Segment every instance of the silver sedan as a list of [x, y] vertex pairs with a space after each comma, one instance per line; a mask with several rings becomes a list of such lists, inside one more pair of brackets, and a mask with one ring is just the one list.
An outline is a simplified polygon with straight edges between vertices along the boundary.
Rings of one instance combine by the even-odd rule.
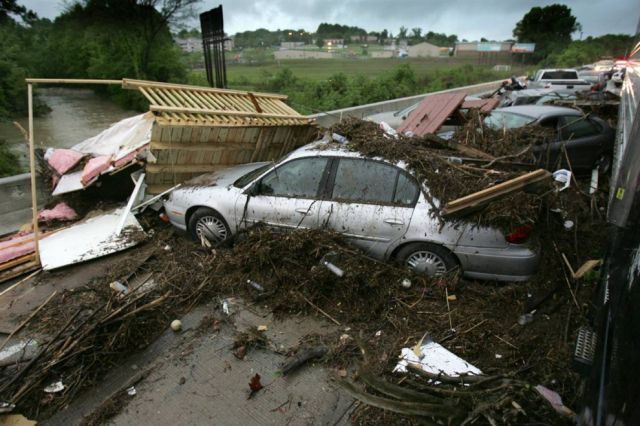
[[467, 277], [521, 282], [531, 277], [537, 269], [539, 258], [531, 240], [519, 233], [517, 238], [494, 229], [466, 224], [442, 224], [430, 214], [431, 206], [426, 199], [421, 186], [403, 164], [368, 158], [334, 143], [319, 141], [294, 151], [276, 163], [254, 163], [237, 166], [193, 179], [171, 193], [163, 206], [173, 226], [188, 232], [196, 241], [205, 238], [214, 242], [224, 241], [242, 229], [259, 222], [278, 229], [311, 228], [327, 228], [339, 232], [374, 259], [398, 261], [422, 273], [437, 275], [459, 267]]

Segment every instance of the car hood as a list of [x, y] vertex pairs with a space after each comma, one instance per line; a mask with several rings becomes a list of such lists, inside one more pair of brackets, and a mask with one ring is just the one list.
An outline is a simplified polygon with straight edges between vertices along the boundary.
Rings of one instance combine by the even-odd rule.
[[250, 172], [270, 163], [268, 162], [260, 162], [256, 163], [251, 163], [228, 167], [222, 170], [211, 173], [201, 175], [194, 178], [183, 183], [182, 188], [190, 188], [205, 187], [220, 186], [224, 187], [232, 184], [241, 177]]

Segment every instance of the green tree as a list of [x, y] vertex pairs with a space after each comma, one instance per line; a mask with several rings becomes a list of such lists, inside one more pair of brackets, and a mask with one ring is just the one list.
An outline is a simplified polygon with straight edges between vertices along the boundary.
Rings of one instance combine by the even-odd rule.
[[416, 28], [412, 28], [412, 31], [411, 38], [415, 40], [420, 40], [422, 37], [422, 29], [418, 27], [414, 27]]
[[544, 7], [534, 7], [528, 12], [524, 16], [516, 25], [513, 31], [513, 35], [517, 38], [518, 42], [529, 42], [536, 43], [536, 49], [532, 59], [536, 60], [540, 60], [546, 57], [550, 54], [561, 50], [568, 46], [571, 41], [571, 35], [579, 28], [579, 24], [575, 16], [573, 16], [570, 8], [564, 5], [558, 4], [554, 4]]
[[407, 37], [408, 28], [401, 26], [399, 30], [398, 37], [398, 39], [406, 39]]

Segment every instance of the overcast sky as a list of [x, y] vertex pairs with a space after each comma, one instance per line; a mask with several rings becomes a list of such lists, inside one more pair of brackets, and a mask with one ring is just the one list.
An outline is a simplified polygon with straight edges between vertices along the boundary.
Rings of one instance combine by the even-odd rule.
[[[609, 33], [634, 34], [640, 15], [640, 0], [577, 0], [557, 1], [502, 0], [339, 0], [202, 0], [200, 8], [202, 12], [223, 3], [225, 30], [228, 34], [265, 27], [271, 30], [289, 28], [315, 31], [319, 23], [325, 22], [362, 27], [368, 31], [379, 31], [387, 29], [396, 35], [401, 25], [409, 28], [420, 27], [424, 33], [431, 31], [457, 34], [460, 39], [477, 40], [483, 37], [492, 40], [511, 39], [514, 26], [531, 7], [558, 3], [567, 4], [582, 25], [584, 36], [596, 36]], [[69, 0], [19, 0], [20, 3], [37, 12], [40, 16], [53, 19], [60, 14]]]

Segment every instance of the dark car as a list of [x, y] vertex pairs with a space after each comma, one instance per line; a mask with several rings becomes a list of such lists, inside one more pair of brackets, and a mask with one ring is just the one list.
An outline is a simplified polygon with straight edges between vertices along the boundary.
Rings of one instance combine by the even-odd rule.
[[554, 130], [554, 140], [547, 144], [537, 146], [532, 149], [541, 166], [554, 170], [557, 166], [568, 167], [562, 147], [566, 148], [571, 168], [578, 173], [590, 172], [594, 167], [599, 167], [602, 172], [606, 172], [610, 168], [615, 132], [604, 120], [591, 115], [587, 116], [576, 110], [569, 108], [555, 106], [523, 105], [495, 109], [485, 119], [485, 124], [494, 128], [503, 129], [513, 129], [535, 124]]

